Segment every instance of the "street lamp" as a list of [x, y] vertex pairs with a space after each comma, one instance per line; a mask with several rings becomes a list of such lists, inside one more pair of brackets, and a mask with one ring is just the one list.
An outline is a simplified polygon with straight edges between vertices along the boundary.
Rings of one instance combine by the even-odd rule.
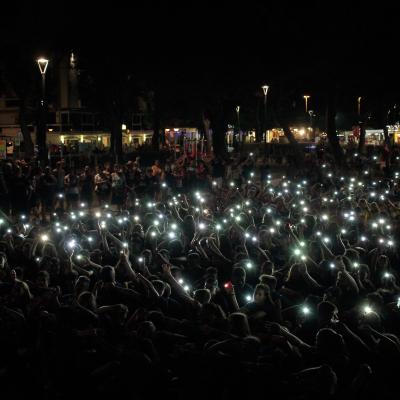
[[362, 97], [361, 96], [357, 98], [358, 115], [359, 117], [361, 113], [361, 101]]
[[264, 122], [263, 133], [262, 131], [263, 138], [262, 138], [265, 143], [265, 133], [266, 125], [267, 107], [267, 95], [269, 88], [269, 86], [267, 85], [263, 85], [262, 88], [264, 95]]
[[238, 137], [241, 138], [240, 129], [240, 107], [238, 104], [235, 108], [237, 114], [238, 126]]
[[311, 97], [308, 95], [304, 95], [303, 97], [305, 100], [305, 111], [307, 114], [308, 110], [308, 99]]
[[42, 80], [42, 98], [40, 104], [41, 104], [40, 111], [40, 117], [37, 132], [37, 141], [39, 153], [39, 161], [45, 163], [47, 157], [46, 146], [46, 118], [45, 95], [45, 76], [49, 61], [44, 58], [39, 58], [37, 61], [39, 69], [41, 74]]

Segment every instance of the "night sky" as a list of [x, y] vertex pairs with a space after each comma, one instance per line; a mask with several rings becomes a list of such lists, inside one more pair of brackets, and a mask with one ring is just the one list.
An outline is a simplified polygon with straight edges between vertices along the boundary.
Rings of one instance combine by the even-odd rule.
[[[297, 2], [293, 5], [286, 1], [272, 2], [164, 2], [146, 1], [145, 5], [119, 1], [107, 2], [104, 6], [99, 2], [92, 2], [90, 7], [83, 1], [36, 2], [14, 3], [2, 15], [3, 47], [23, 45], [34, 54], [59, 54], [72, 50], [91, 64], [116, 74], [128, 72], [154, 82], [166, 92], [174, 94], [176, 107], [184, 107], [187, 101], [203, 94], [222, 93], [235, 101], [254, 92], [264, 81], [272, 85], [283, 82], [293, 88], [295, 96], [311, 92], [314, 101], [324, 94], [326, 82], [333, 82], [342, 92], [340, 99], [343, 107], [354, 108], [354, 97], [360, 95], [368, 98], [372, 108], [385, 96], [389, 96], [391, 101], [396, 101], [399, 85], [397, 58], [399, 35], [397, 17], [400, 8], [381, 1], [370, 5], [363, 2]], [[2, 57], [6, 56], [3, 48]]]

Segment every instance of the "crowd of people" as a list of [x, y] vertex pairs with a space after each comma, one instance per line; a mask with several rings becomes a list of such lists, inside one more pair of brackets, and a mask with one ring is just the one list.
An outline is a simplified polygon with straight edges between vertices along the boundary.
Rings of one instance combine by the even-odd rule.
[[139, 399], [165, 395], [177, 398], [241, 398], [258, 395], [292, 399], [328, 398], [393, 399], [397, 390], [396, 367], [400, 359], [400, 302], [398, 236], [400, 228], [400, 167], [395, 163], [382, 174], [378, 156], [349, 155], [346, 169], [339, 169], [328, 155], [308, 155], [303, 167], [271, 173], [268, 160], [250, 155], [197, 161], [183, 158], [144, 168], [139, 159], [115, 167], [68, 169], [60, 162], [55, 169], [34, 167], [22, 162], [3, 164], [0, 177], [2, 215], [0, 219], [0, 376], [3, 396], [37, 395], [48, 398], [131, 396]]

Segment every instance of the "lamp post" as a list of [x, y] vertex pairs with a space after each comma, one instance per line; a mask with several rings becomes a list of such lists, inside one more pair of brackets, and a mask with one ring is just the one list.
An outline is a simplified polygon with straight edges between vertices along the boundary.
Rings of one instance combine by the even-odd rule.
[[313, 110], [309, 110], [308, 114], [310, 115], [310, 126], [312, 134], [312, 139], [315, 140], [315, 134], [313, 126], [313, 118], [315, 115], [314, 111]]
[[357, 98], [357, 104], [358, 116], [362, 115], [361, 114], [361, 101], [362, 97], [361, 96]]
[[262, 88], [264, 95], [264, 115], [263, 122], [264, 120], [262, 135], [262, 139], [265, 143], [266, 139], [265, 134], [266, 129], [267, 113], [267, 96], [269, 88], [269, 86], [267, 85], [263, 85]]
[[39, 159], [41, 163], [45, 164], [47, 159], [46, 142], [46, 116], [45, 93], [45, 76], [49, 61], [44, 58], [39, 58], [37, 61], [39, 69], [41, 74], [42, 80], [42, 98], [40, 104], [40, 114], [38, 127], [37, 132], [37, 142], [39, 154]]
[[236, 112], [237, 116], [238, 127], [237, 132], [239, 140], [240, 143], [242, 140], [242, 136], [240, 130], [240, 107], [239, 105], [235, 107]]
[[310, 97], [310, 95], [304, 95], [303, 97], [305, 100], [305, 111], [307, 114], [308, 110], [308, 100]]
[[240, 132], [240, 107], [239, 105], [234, 109], [236, 109], [238, 124], [238, 129]]

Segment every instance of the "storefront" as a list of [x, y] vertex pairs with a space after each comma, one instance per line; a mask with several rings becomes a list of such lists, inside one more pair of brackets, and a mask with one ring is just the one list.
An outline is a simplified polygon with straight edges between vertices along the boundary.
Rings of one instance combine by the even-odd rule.
[[[295, 139], [299, 142], [314, 142], [313, 133], [312, 128], [308, 127], [300, 127], [296, 128], [292, 127], [291, 131]], [[270, 130], [267, 130], [266, 139], [267, 143], [279, 143], [284, 144], [289, 142], [285, 135], [283, 129], [278, 128], [274, 128]]]

